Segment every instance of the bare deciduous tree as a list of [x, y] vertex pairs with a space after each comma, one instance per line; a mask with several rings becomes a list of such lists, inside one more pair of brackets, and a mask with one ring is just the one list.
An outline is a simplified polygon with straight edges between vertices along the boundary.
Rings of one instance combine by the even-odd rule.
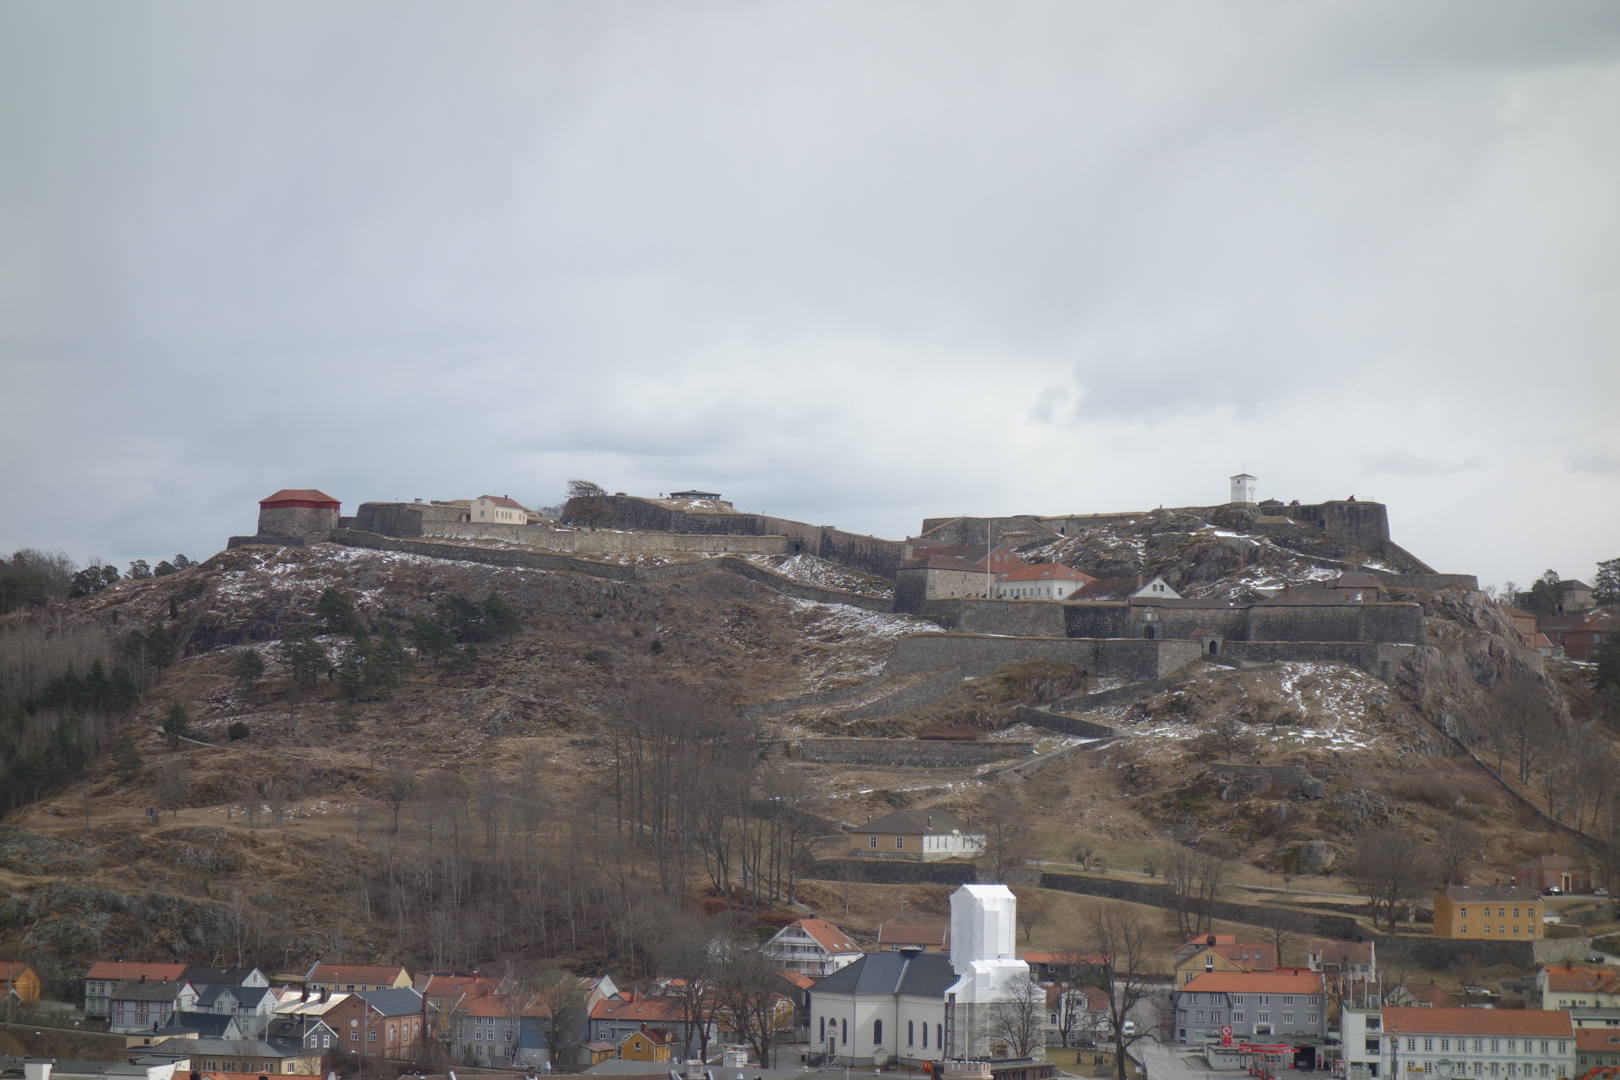
[[1027, 863], [1030, 852], [1026, 807], [1017, 795], [1006, 791], [995, 791], [984, 799], [978, 824], [985, 834], [984, 847], [980, 857], [981, 866], [993, 882], [1002, 883], [1006, 881], [1008, 872]]
[[1176, 902], [1177, 928], [1184, 939], [1208, 930], [1212, 920], [1212, 909], [1231, 872], [1231, 863], [1207, 841], [1198, 846], [1173, 840], [1165, 849], [1164, 858], [1167, 879], [1172, 887]]
[[1442, 825], [1437, 833], [1433, 851], [1440, 884], [1446, 886], [1467, 883], [1471, 869], [1479, 862], [1482, 854], [1484, 842], [1479, 830], [1466, 822], [1451, 820]]
[[1098, 988], [1107, 1000], [1107, 1020], [1115, 1039], [1116, 1078], [1125, 1078], [1127, 1052], [1136, 1042], [1155, 1033], [1156, 1024], [1138, 1024], [1134, 1033], [1126, 1034], [1125, 1023], [1139, 1003], [1153, 1001], [1153, 986], [1144, 980], [1144, 969], [1152, 953], [1152, 931], [1148, 921], [1137, 908], [1121, 903], [1098, 902], [1089, 907], [1084, 916], [1089, 936], [1087, 972], [1093, 985]]
[[1403, 907], [1423, 896], [1434, 880], [1435, 870], [1425, 847], [1408, 833], [1394, 829], [1369, 829], [1362, 836], [1348, 875], [1366, 897], [1375, 922], [1381, 917], [1390, 931], [1394, 931]]
[[991, 1039], [1006, 1043], [1008, 1056], [1018, 1058], [1029, 1057], [1036, 1046], [1041, 1044], [1046, 1003], [1046, 989], [1030, 975], [1024, 975], [1009, 980], [1002, 990], [1004, 996], [993, 1004], [989, 1012], [987, 1032]]

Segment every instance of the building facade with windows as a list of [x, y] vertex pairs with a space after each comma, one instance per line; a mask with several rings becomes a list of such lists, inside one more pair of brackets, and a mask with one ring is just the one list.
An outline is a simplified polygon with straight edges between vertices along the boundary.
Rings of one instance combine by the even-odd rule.
[[[1408, 1077], [1415, 1074], [1485, 1080], [1554, 1080], [1576, 1076], [1577, 1044], [1569, 1013], [1560, 1011], [1458, 1008], [1418, 1008], [1386, 1007], [1381, 1011], [1380, 1078]], [[1373, 1032], [1362, 1036], [1369, 1046]]]
[[972, 828], [967, 821], [943, 810], [896, 810], [850, 831], [850, 854], [872, 858], [897, 858], [921, 861], [936, 861], [955, 857], [974, 858], [983, 850], [985, 834]]
[[1543, 906], [1540, 895], [1534, 890], [1523, 886], [1484, 886], [1452, 885], [1434, 895], [1434, 936], [1438, 938], [1496, 940], [1539, 940], [1543, 935]]
[[774, 959], [782, 970], [819, 977], [826, 976], [860, 959], [864, 954], [862, 949], [830, 921], [817, 918], [803, 918], [788, 924], [760, 947], [760, 953]]
[[1323, 978], [1317, 973], [1212, 972], [1200, 974], [1176, 990], [1175, 1017], [1176, 1042], [1183, 1044], [1199, 1044], [1220, 1039], [1227, 1028], [1234, 1040], [1324, 1039], [1328, 1030]]

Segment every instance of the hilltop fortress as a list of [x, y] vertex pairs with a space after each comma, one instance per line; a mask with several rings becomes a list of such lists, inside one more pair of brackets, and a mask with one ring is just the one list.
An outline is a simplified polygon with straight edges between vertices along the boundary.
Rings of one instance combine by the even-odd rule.
[[[656, 499], [619, 493], [570, 499], [555, 522], [502, 497], [436, 502], [362, 503], [354, 517], [340, 517], [338, 501], [314, 489], [284, 490], [262, 501], [257, 534], [231, 538], [230, 545], [332, 542], [480, 561], [553, 566], [614, 577], [663, 577], [712, 567], [740, 572], [793, 595], [912, 613], [934, 621], [941, 631], [902, 638], [888, 664], [888, 676], [953, 667], [972, 674], [1027, 656], [1062, 659], [1093, 673], [1156, 680], [1200, 657], [1231, 665], [1272, 660], [1337, 660], [1388, 678], [1411, 651], [1426, 644], [1424, 612], [1412, 589], [1478, 588], [1472, 576], [1439, 574], [1391, 540], [1385, 505], [1351, 499], [1304, 504], [1254, 500], [1254, 477], [1232, 477], [1233, 499], [1221, 505], [1128, 513], [927, 518], [918, 537], [896, 541], [736, 509], [717, 493], [692, 491]], [[978, 544], [988, 567], [996, 550], [1021, 565], [1024, 553], [1039, 563], [1059, 561], [1038, 553], [1115, 528], [1191, 536], [1262, 538], [1312, 569], [1313, 581], [1236, 599], [1186, 597], [1143, 572], [1146, 548], [1138, 550], [1135, 586], [1093, 599], [1084, 590], [1067, 599], [998, 598], [991, 569], [976, 571], [987, 587], [945, 595], [929, 583], [940, 559], [913, 559], [914, 552]], [[747, 558], [804, 554], [895, 584], [893, 601], [797, 584]], [[488, 520], [483, 506], [499, 506], [502, 520]]]

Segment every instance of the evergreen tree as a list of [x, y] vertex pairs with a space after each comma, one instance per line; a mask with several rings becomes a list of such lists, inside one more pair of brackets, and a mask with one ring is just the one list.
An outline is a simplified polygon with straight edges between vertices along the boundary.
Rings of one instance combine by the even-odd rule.
[[341, 701], [334, 715], [335, 726], [340, 733], [351, 733], [359, 729], [358, 717], [349, 701]]
[[154, 575], [150, 565], [142, 558], [131, 561], [128, 576], [132, 580], [138, 580], [151, 579]]
[[108, 683], [106, 702], [109, 709], [120, 712], [133, 706], [139, 698], [140, 692], [139, 687], [129, 667], [121, 664], [115, 667]]
[[156, 566], [153, 571], [153, 577], [160, 577], [169, 576], [177, 572], [177, 568], [173, 564], [166, 560], [162, 560]]
[[188, 714], [181, 704], [175, 703], [166, 715], [162, 724], [162, 732], [168, 738], [170, 749], [178, 749], [181, 738], [191, 735], [191, 724]]
[[126, 780], [131, 779], [141, 771], [145, 764], [139, 753], [131, 733], [125, 730], [114, 743], [112, 749], [112, 756], [120, 774]]
[[335, 587], [328, 587], [321, 593], [316, 606], [316, 615], [332, 633], [347, 633], [352, 631], [360, 622], [351, 597], [346, 593]]
[[155, 623], [148, 627], [145, 635], [146, 661], [151, 667], [161, 670], [175, 663], [179, 657], [178, 650], [169, 632], [161, 625]]
[[249, 648], [238, 653], [231, 667], [231, 673], [243, 695], [250, 696], [255, 692], [259, 678], [263, 677], [265, 670], [264, 661], [257, 650]]
[[197, 564], [192, 560], [183, 554], [177, 554], [173, 560], [173, 564], [177, 571], [187, 569]]
[[1604, 635], [1604, 639], [1594, 655], [1595, 664], [1592, 677], [1594, 688], [1607, 700], [1620, 699], [1620, 632], [1609, 632]]
[[429, 656], [437, 668], [441, 656], [455, 648], [456, 638], [452, 632], [442, 625], [419, 615], [406, 635], [410, 644], [417, 649], [419, 654]]
[[522, 630], [522, 622], [517, 612], [492, 590], [486, 597], [483, 607], [483, 624], [490, 636], [499, 638], [512, 636]]
[[29, 572], [26, 565], [18, 561], [6, 562], [0, 559], [0, 615], [24, 606], [43, 607], [49, 602], [49, 594], [43, 579], [36, 574]]
[[1542, 616], [1556, 613], [1562, 598], [1561, 580], [1556, 572], [1550, 569], [1543, 573], [1524, 595], [1524, 605], [1531, 613]]
[[278, 644], [278, 658], [288, 667], [294, 686], [313, 688], [321, 674], [330, 672], [331, 666], [325, 647], [314, 639], [313, 634], [307, 629], [301, 629]]
[[458, 642], [473, 642], [483, 640], [485, 635], [484, 612], [479, 606], [460, 594], [453, 593], [440, 599], [435, 607], [435, 613], [439, 621], [454, 634]]
[[177, 598], [171, 597], [168, 603], [168, 610], [170, 621], [177, 620], [179, 617]]
[[1593, 584], [1593, 601], [1601, 605], [1620, 603], [1620, 557], [1599, 562]]
[[103, 659], [99, 656], [93, 660], [84, 682], [85, 698], [88, 706], [98, 710], [108, 710], [110, 686], [105, 670]]

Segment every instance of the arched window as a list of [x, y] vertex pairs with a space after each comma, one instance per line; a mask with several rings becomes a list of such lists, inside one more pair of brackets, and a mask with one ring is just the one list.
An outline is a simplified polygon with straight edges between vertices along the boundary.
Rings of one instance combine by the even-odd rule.
[[942, 1051], [946, 1049], [943, 1044], [943, 1031], [942, 1024], [936, 1024], [936, 1048]]
[[881, 1019], [875, 1019], [873, 1026], [873, 1039], [874, 1045], [882, 1045], [883, 1041], [883, 1023]]
[[848, 1040], [848, 1020], [840, 1020], [840, 1028], [841, 1042], [847, 1046]]
[[826, 1017], [820, 1018], [819, 1035], [819, 1041], [824, 1043], [826, 1039]]
[[907, 1025], [907, 1046], [915, 1046], [915, 1026], [914, 1021], [908, 1020]]
[[927, 1023], [925, 1022], [922, 1026], [922, 1048], [927, 1049], [929, 1045], [929, 1036]]

